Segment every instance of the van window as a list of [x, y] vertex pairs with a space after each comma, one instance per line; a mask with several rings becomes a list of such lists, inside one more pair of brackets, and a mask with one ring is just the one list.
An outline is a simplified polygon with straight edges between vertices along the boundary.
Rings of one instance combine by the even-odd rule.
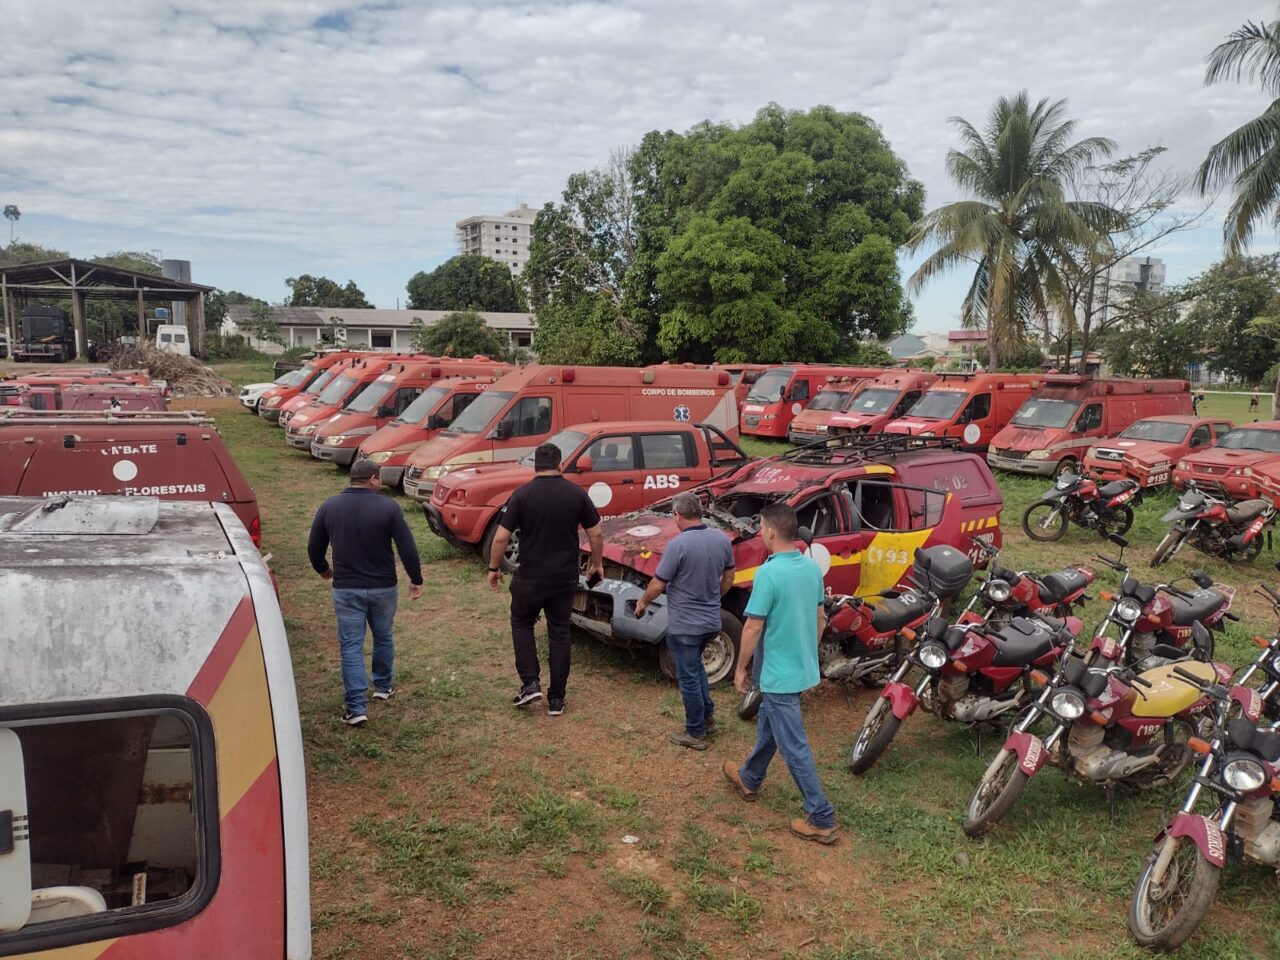
[[[491, 422], [513, 397], [513, 393], [505, 391], [490, 391], [480, 395], [475, 402], [470, 404], [465, 411], [456, 417], [451, 426], [452, 430], [459, 433], [478, 434], [488, 429]], [[508, 414], [509, 418], [519, 406], [517, 403]]]
[[1102, 408], [1100, 404], [1089, 404], [1085, 408], [1081, 416], [1076, 425], [1081, 432], [1100, 428], [1102, 425]]
[[139, 699], [138, 709], [122, 710], [120, 700], [89, 713], [92, 703], [76, 708], [83, 714], [24, 721], [10, 728], [21, 747], [22, 770], [0, 770], [0, 775], [25, 777], [33, 895], [48, 888], [71, 888], [60, 894], [50, 893], [21, 929], [0, 935], [0, 953], [9, 954], [29, 935], [50, 936], [72, 918], [77, 922], [51, 943], [42, 939], [39, 950], [183, 922], [204, 907], [216, 888], [218, 828], [212, 733], [207, 716], [194, 702], [165, 697], [191, 706], [155, 708], [155, 699]]
[[697, 461], [693, 454], [687, 441], [691, 439], [687, 433], [643, 434], [639, 438], [644, 469], [675, 469], [693, 467]]
[[171, 343], [173, 338], [172, 334], [168, 333], [161, 333], [159, 336], [161, 343]]
[[1041, 428], [1062, 428], [1070, 424], [1079, 407], [1077, 402], [1042, 398], [1030, 398], [1024, 402], [1010, 422], [1014, 425]]
[[752, 386], [746, 398], [749, 402], [760, 403], [773, 403], [778, 401], [782, 398], [783, 392], [793, 375], [793, 370], [785, 368], [779, 368], [763, 373]]
[[794, 383], [789, 394], [788, 399], [793, 401], [802, 402], [809, 400], [811, 387], [809, 381], [805, 379], [801, 379]]
[[509, 437], [533, 436], [549, 432], [552, 418], [552, 400], [547, 397], [524, 397], [514, 404], [504, 417], [503, 422], [510, 425]]
[[1212, 424], [1215, 440], [1219, 439], [1229, 432], [1233, 429], [1230, 424], [1218, 422]]
[[914, 417], [925, 419], [948, 420], [957, 412], [967, 395], [964, 391], [940, 390], [931, 390], [923, 393], [918, 402], [910, 408], [908, 415]]
[[1191, 437], [1190, 444], [1191, 447], [1198, 447], [1207, 445], [1210, 441], [1210, 430], [1208, 424], [1203, 424], [1196, 428]]
[[635, 469], [636, 465], [633, 437], [615, 435], [600, 438], [591, 444], [584, 453], [593, 460], [593, 471], [599, 472]]
[[970, 400], [961, 418], [962, 422], [972, 422], [986, 419], [991, 413], [991, 395], [987, 393], [975, 396]]
[[902, 417], [909, 408], [921, 397], [921, 391], [913, 391], [907, 393], [894, 409], [890, 416], [894, 418]]
[[175, 343], [186, 343], [187, 338], [185, 334], [179, 333], [174, 335], [173, 339]]
[[827, 494], [818, 497], [796, 508], [799, 525], [809, 528], [815, 540], [836, 535], [843, 529], [834, 496]]

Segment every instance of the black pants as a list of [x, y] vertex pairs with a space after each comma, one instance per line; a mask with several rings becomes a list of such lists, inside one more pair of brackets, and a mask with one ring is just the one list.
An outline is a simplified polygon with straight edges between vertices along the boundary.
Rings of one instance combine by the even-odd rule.
[[540, 669], [534, 633], [535, 625], [540, 612], [546, 615], [549, 639], [550, 686], [547, 692], [548, 698], [564, 698], [571, 660], [570, 618], [576, 585], [548, 585], [522, 579], [518, 574], [511, 580], [511, 624], [516, 666], [522, 685], [540, 681]]

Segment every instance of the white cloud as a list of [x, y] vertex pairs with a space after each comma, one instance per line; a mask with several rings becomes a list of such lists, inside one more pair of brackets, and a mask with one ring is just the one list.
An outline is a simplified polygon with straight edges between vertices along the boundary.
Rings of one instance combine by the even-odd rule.
[[[345, 278], [388, 261], [438, 262], [453, 250], [453, 222], [463, 216], [556, 198], [568, 173], [603, 161], [612, 147], [635, 142], [649, 129], [683, 129], [704, 118], [742, 122], [769, 100], [800, 108], [826, 102], [876, 119], [936, 204], [953, 196], [941, 164], [953, 139], [947, 116], [981, 120], [994, 97], [1026, 87], [1035, 96], [1068, 97], [1082, 135], [1112, 135], [1126, 151], [1163, 143], [1173, 164], [1192, 168], [1210, 143], [1263, 105], [1258, 91], [1231, 85], [1202, 87], [1202, 57], [1241, 21], [1269, 13], [1255, 2], [1176, 0], [1152, 8], [1096, 0], [1066, 5], [993, 0], [983, 4], [740, 0], [709, 4], [654, 0], [623, 2], [461, 2], [455, 0], [348, 7], [329, 2], [194, 1], [116, 0], [105, 17], [100, 2], [8, 4], [5, 69], [0, 76], [0, 197], [24, 209], [24, 235], [53, 243], [113, 235], [119, 248], [152, 231], [170, 236], [165, 251], [193, 257], [200, 278], [228, 286], [264, 260], [294, 263], [290, 273], [326, 267]], [[33, 214], [59, 218], [52, 237], [33, 235]], [[365, 282], [378, 301], [389, 302], [398, 283]], [[199, 259], [222, 264], [227, 277], [201, 274]]]

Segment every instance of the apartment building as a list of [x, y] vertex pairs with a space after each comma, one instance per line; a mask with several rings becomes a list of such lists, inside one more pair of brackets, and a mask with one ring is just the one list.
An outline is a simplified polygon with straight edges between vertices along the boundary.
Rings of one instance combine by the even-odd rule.
[[527, 262], [533, 224], [537, 211], [522, 203], [519, 208], [502, 215], [480, 215], [467, 218], [456, 223], [459, 254], [481, 255], [507, 264], [513, 275], [518, 276]]

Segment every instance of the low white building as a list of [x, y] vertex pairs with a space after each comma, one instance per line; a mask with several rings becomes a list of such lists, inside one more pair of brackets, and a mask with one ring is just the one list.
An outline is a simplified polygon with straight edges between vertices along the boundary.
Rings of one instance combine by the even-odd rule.
[[[272, 315], [286, 341], [284, 346], [250, 337], [250, 344], [264, 353], [275, 354], [293, 347], [314, 347], [326, 337], [334, 337], [338, 343], [353, 347], [405, 351], [412, 349], [411, 341], [415, 319], [430, 327], [451, 311], [335, 308], [319, 307], [272, 307]], [[512, 348], [531, 349], [534, 324], [533, 314], [521, 313], [480, 312], [488, 326], [504, 336]], [[251, 319], [253, 307], [246, 305], [229, 306], [221, 331], [225, 335], [248, 335], [242, 325]]]

